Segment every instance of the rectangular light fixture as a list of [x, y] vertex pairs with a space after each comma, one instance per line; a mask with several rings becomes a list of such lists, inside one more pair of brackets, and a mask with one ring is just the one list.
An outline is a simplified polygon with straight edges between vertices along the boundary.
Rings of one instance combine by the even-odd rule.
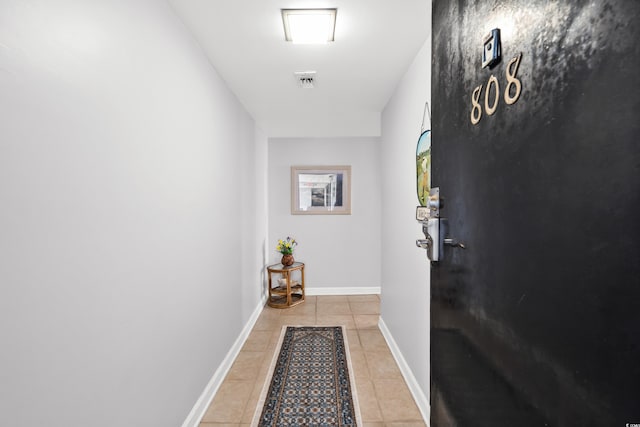
[[285, 39], [294, 43], [301, 44], [325, 44], [328, 42], [334, 41], [335, 25], [337, 9], [281, 9], [285, 33]]

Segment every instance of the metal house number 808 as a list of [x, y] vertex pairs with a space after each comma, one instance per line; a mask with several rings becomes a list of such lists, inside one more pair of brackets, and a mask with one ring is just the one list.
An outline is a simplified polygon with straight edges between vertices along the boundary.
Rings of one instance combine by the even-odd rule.
[[[522, 86], [520, 80], [516, 77], [521, 60], [522, 54], [511, 59], [507, 65], [505, 72], [507, 83], [504, 93], [504, 102], [508, 105], [515, 103], [518, 99], [521, 93]], [[500, 90], [497, 78], [492, 74], [487, 83], [484, 100], [484, 109], [487, 115], [493, 115], [497, 108]], [[482, 107], [479, 101], [483, 85], [480, 85], [473, 90], [471, 99], [472, 107], [470, 117], [471, 122], [474, 126], [479, 122], [482, 116]], [[490, 100], [493, 85], [494, 89], [493, 101]], [[511, 96], [512, 89], [515, 91]]]

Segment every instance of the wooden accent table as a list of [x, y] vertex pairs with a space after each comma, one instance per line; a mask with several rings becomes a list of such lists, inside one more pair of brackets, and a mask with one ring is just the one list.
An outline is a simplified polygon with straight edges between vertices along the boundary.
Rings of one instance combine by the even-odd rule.
[[[267, 303], [270, 307], [279, 308], [286, 308], [294, 306], [305, 301], [304, 263], [296, 262], [293, 265], [286, 267], [281, 264], [275, 264], [267, 267], [268, 277], [268, 291], [269, 293]], [[274, 285], [272, 278], [272, 274], [279, 274], [281, 280], [276, 280]], [[293, 274], [298, 271], [300, 274]]]

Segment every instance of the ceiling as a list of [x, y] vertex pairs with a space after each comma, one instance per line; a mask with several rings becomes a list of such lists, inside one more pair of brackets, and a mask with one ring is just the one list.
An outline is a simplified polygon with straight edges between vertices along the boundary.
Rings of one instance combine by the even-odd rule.
[[[169, 0], [174, 8], [206, 53], [211, 63], [266, 134], [274, 137], [378, 136], [380, 132], [380, 115], [397, 84], [430, 33], [429, 10], [430, 2], [426, 0]], [[280, 8], [337, 8], [335, 42], [324, 45], [297, 45], [285, 41]], [[293, 72], [316, 70], [315, 89], [298, 88]]]

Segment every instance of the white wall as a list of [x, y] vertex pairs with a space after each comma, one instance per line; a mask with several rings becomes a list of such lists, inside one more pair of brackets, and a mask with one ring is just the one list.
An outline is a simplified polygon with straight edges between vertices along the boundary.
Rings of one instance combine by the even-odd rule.
[[0, 426], [180, 426], [234, 342], [260, 298], [262, 258], [266, 224], [253, 218], [253, 212], [266, 213], [264, 193], [267, 172], [258, 162], [266, 152], [266, 137], [255, 131], [253, 121], [213, 69], [165, 1], [50, 1], [4, 0], [0, 6], [0, 319]]
[[[270, 138], [269, 143], [269, 251], [268, 255], [270, 262], [278, 262], [281, 256], [274, 250], [278, 238], [294, 237], [300, 242], [293, 255], [306, 264], [305, 273], [306, 285], [310, 290], [322, 288], [380, 287], [380, 188], [379, 163], [379, 139], [375, 137], [363, 138]], [[290, 167], [296, 165], [352, 165], [352, 215], [290, 215]]]
[[281, 111], [274, 111], [273, 117], [264, 117], [257, 122], [263, 129], [267, 129], [269, 136], [278, 138], [308, 136], [325, 138], [340, 137], [380, 137], [380, 130], [381, 116], [379, 112], [361, 111], [340, 111], [339, 106], [333, 105], [322, 114], [309, 113], [306, 108], [300, 108], [295, 113], [283, 115]]
[[[417, 55], [414, 61], [383, 111], [382, 120], [381, 156], [382, 160], [382, 253], [382, 280], [381, 317], [388, 328], [428, 402], [429, 386], [430, 270], [425, 251], [414, 246], [416, 238], [423, 238], [420, 225], [415, 219], [415, 210], [417, 205], [415, 160], [416, 146], [420, 133], [425, 102], [430, 100], [430, 70], [431, 41], [430, 36]], [[426, 23], [431, 21], [430, 8]], [[425, 122], [425, 128], [429, 129], [428, 118]]]
[[[265, 132], [256, 125], [254, 145], [251, 150], [245, 150], [243, 157], [251, 160], [239, 166], [242, 174], [249, 180], [242, 187], [243, 222], [241, 226], [243, 234], [243, 246], [248, 253], [243, 257], [244, 264], [242, 269], [243, 279], [243, 319], [247, 318], [252, 314], [261, 298], [266, 296], [266, 266], [269, 261], [268, 255], [272, 249], [268, 237], [268, 139]], [[245, 168], [253, 167], [253, 173]], [[256, 286], [260, 287], [256, 293]]]

